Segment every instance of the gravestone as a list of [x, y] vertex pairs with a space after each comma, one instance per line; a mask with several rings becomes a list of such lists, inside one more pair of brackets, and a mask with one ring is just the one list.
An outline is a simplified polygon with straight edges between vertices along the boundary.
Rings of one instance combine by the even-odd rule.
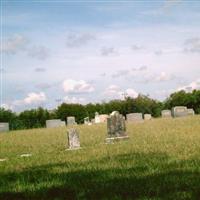
[[172, 117], [171, 110], [162, 110], [161, 113], [162, 118], [171, 118]]
[[115, 140], [125, 139], [129, 138], [126, 132], [126, 128], [125, 119], [118, 111], [115, 111], [111, 113], [111, 114], [107, 119], [107, 135], [106, 142], [109, 143], [113, 142]]
[[95, 123], [100, 123], [100, 119], [99, 114], [98, 112], [95, 112]]
[[68, 146], [70, 150], [77, 149], [81, 148], [80, 147], [80, 143], [79, 134], [76, 128], [71, 128], [67, 131], [68, 137]]
[[75, 120], [75, 117], [73, 116], [69, 116], [71, 117], [67, 117], [67, 125], [76, 125], [77, 124]]
[[152, 118], [151, 114], [144, 114], [144, 120], [151, 120]]
[[87, 118], [84, 118], [84, 124], [89, 124], [90, 122], [89, 117], [85, 117]]
[[9, 131], [9, 123], [5, 122], [0, 122], [0, 132], [5, 132]]
[[190, 109], [187, 109], [188, 113], [188, 115], [193, 115], [191, 116], [195, 115], [195, 113], [193, 109], [192, 108], [188, 108]]
[[183, 106], [175, 106], [177, 107], [173, 107], [172, 110], [172, 116], [175, 117], [184, 117], [188, 115], [187, 107]]
[[130, 113], [126, 115], [126, 118], [128, 122], [143, 122], [143, 118], [142, 113]]
[[50, 120], [46, 120], [46, 126], [47, 128], [51, 128], [60, 127], [61, 125], [61, 120], [59, 119], [52, 119]]
[[61, 127], [67, 126], [66, 125], [65, 121], [61, 121], [60, 124]]

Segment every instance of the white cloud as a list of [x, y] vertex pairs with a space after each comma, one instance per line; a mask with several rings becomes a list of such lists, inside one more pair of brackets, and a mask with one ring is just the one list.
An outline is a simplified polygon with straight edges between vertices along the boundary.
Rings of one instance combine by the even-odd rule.
[[194, 81], [187, 85], [180, 87], [177, 89], [178, 91], [183, 90], [187, 91], [185, 92], [190, 92], [196, 89], [196, 90], [200, 90], [200, 78], [198, 79], [195, 81]]
[[20, 35], [16, 34], [18, 35], [15, 35], [9, 38], [8, 39], [3, 46], [1, 51], [5, 53], [11, 54], [15, 54], [19, 51], [24, 50], [28, 42], [28, 41], [24, 36]]
[[76, 103], [80, 104], [84, 104], [85, 103], [85, 99], [84, 98], [80, 98], [74, 97], [65, 96], [64, 99], [65, 102], [67, 103], [71, 103], [76, 104]]
[[67, 93], [89, 93], [94, 91], [94, 87], [90, 84], [83, 80], [80, 80], [76, 81], [78, 80], [66, 79], [68, 80], [64, 80], [63, 85], [63, 90]]
[[138, 94], [134, 89], [130, 88], [123, 90], [118, 86], [116, 85], [111, 85], [105, 90], [104, 95], [106, 95], [108, 97], [119, 99], [125, 99], [123, 98], [128, 96], [129, 97], [135, 98], [139, 95]]
[[175, 78], [173, 75], [169, 74], [168, 74], [165, 72], [161, 72], [157, 77], [156, 76], [154, 80], [157, 82], [168, 81], [169, 81]]
[[29, 93], [26, 98], [24, 98], [23, 102], [26, 104], [31, 104], [40, 103], [46, 101], [46, 97], [45, 93], [41, 92], [40, 93], [36, 93], [32, 92], [33, 93]]

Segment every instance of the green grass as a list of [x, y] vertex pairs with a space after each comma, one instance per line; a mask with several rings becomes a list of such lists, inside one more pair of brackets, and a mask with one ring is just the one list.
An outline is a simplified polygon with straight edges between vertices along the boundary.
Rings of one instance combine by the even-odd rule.
[[[67, 128], [43, 129], [37, 129], [20, 131], [16, 131], [0, 134], [0, 158], [7, 158], [5, 162], [0, 162], [0, 199], [5, 200], [20, 199], [18, 200], [31, 199], [115, 199], [140, 199], [144, 200], [151, 199], [175, 199], [179, 200], [186, 199], [200, 199], [200, 116], [175, 119], [157, 119], [136, 124], [127, 124], [127, 129], [130, 139], [107, 145], [104, 143], [106, 135], [106, 124], [88, 126], [82, 125], [78, 126], [82, 149], [73, 151], [65, 151], [67, 143]], [[21, 158], [20, 155], [26, 153], [31, 153], [32, 157]]]

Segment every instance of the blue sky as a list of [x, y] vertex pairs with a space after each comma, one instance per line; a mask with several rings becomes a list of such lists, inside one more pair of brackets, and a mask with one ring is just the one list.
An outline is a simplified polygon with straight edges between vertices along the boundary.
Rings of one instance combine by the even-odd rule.
[[153, 1], [10, 1], [1, 1], [2, 12], [1, 17], [2, 44], [1, 49], [1, 74], [2, 79], [1, 106], [17, 111], [42, 106], [50, 109], [55, 108], [60, 102], [77, 102], [82, 103], [107, 101], [111, 99], [122, 99], [124, 94], [134, 97], [141, 93], [160, 100], [164, 99], [171, 93], [183, 89], [187, 91], [200, 88], [200, 1], [171, 0]]

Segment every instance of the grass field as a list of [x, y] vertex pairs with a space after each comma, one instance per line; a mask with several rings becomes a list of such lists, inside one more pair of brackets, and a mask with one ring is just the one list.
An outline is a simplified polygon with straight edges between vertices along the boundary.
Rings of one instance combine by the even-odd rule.
[[[7, 200], [17, 199], [21, 200], [28, 199], [119, 199], [141, 199], [145, 200], [150, 199], [175, 199], [179, 200], [188, 199], [200, 199], [200, 116], [175, 119], [157, 119], [136, 124], [127, 124], [127, 130], [130, 137], [129, 140], [107, 145], [104, 142], [106, 135], [106, 124], [88, 126], [82, 125], [78, 126], [82, 149], [73, 151], [66, 151], [67, 139], [66, 128], [24, 130], [0, 134], [0, 159], [7, 158], [7, 160], [0, 163], [0, 199]], [[32, 157], [20, 157], [20, 154], [31, 153]]]

